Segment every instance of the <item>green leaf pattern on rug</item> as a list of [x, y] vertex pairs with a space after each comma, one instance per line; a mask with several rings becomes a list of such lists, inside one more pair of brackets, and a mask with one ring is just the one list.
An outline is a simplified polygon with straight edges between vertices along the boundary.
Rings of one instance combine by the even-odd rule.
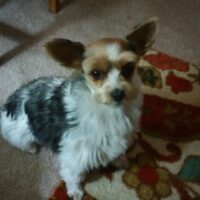
[[185, 159], [187, 160], [185, 160], [182, 168], [178, 174], [178, 177], [183, 180], [187, 181], [196, 182], [200, 183], [200, 157], [196, 156], [190, 156]]
[[143, 66], [138, 68], [140, 76], [141, 76], [141, 79], [144, 85], [154, 88], [158, 88], [158, 89], [162, 88], [162, 80], [160, 71], [158, 70], [154, 67], [147, 66]]

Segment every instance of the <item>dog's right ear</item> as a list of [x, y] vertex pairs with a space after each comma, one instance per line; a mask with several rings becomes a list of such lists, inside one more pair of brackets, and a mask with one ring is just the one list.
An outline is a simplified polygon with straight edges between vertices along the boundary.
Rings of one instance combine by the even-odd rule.
[[57, 38], [59, 39], [54, 39], [46, 44], [45, 46], [48, 53], [51, 57], [58, 61], [63, 65], [67, 67], [69, 67], [79, 69], [81, 68], [81, 63], [83, 58], [84, 50], [84, 45], [78, 42], [73, 42], [69, 40], [65, 39], [63, 39]]

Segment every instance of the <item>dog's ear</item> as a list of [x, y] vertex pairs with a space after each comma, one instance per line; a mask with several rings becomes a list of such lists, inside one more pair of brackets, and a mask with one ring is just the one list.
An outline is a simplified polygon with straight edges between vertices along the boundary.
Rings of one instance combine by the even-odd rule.
[[59, 62], [63, 65], [67, 67], [69, 67], [79, 69], [81, 68], [81, 63], [83, 58], [84, 50], [84, 45], [78, 42], [73, 42], [69, 40], [65, 39], [63, 39], [57, 38], [59, 39], [55, 39], [49, 42], [45, 45], [47, 51], [49, 55]]
[[128, 41], [130, 45], [131, 49], [139, 55], [141, 56], [145, 54], [147, 50], [151, 47], [154, 41], [154, 34], [155, 36], [157, 18], [156, 17], [151, 19], [144, 24], [140, 25], [137, 25], [131, 33], [126, 36], [126, 38]]

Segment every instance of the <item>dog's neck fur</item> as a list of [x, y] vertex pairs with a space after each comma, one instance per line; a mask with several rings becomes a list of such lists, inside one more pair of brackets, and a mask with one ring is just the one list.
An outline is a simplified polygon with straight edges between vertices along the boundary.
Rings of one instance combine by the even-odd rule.
[[[92, 96], [91, 92], [86, 83], [83, 76], [80, 75], [78, 78], [74, 79], [73, 84], [69, 83], [69, 85], [66, 90], [65, 107], [68, 113], [67, 118], [68, 122], [72, 119], [72, 123], [76, 124], [75, 128], [70, 129], [63, 134], [63, 138], [61, 144], [61, 148], [78, 148], [73, 150], [80, 158], [84, 157], [85, 161], [81, 163], [86, 165], [81, 167], [86, 168], [86, 170], [101, 166], [105, 166], [109, 161], [114, 159], [127, 149], [127, 143], [132, 136], [133, 132], [138, 129], [138, 121], [140, 114], [141, 98], [140, 94], [134, 101], [132, 101], [128, 107], [123, 105], [118, 105], [112, 106], [98, 103]], [[83, 146], [84, 144], [84, 151], [77, 150]], [[70, 137], [70, 140], [66, 139]]]

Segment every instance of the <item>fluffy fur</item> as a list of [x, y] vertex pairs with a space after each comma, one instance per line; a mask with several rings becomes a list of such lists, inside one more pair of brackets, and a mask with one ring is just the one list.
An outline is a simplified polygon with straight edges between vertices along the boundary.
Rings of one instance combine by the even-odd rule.
[[133, 133], [139, 129], [139, 122], [141, 113], [142, 97], [140, 90], [140, 79], [137, 70], [137, 64], [141, 56], [146, 50], [147, 46], [152, 42], [152, 37], [155, 30], [155, 20], [151, 20], [135, 30], [128, 37], [132, 40], [110, 39], [104, 39], [85, 47], [81, 43], [77, 43], [62, 39], [57, 39], [48, 43], [46, 47], [51, 56], [58, 60], [63, 64], [76, 69], [74, 74], [69, 80], [62, 77], [51, 77], [41, 78], [34, 80], [20, 88], [9, 97], [1, 112], [0, 124], [2, 137], [14, 146], [31, 153], [36, 153], [38, 149], [38, 145], [51, 148], [54, 152], [58, 152], [58, 156], [60, 160], [61, 168], [60, 172], [67, 185], [68, 193], [75, 200], [82, 200], [83, 192], [80, 185], [86, 172], [90, 170], [101, 166], [105, 166], [119, 157], [124, 154], [130, 144], [133, 140]]

